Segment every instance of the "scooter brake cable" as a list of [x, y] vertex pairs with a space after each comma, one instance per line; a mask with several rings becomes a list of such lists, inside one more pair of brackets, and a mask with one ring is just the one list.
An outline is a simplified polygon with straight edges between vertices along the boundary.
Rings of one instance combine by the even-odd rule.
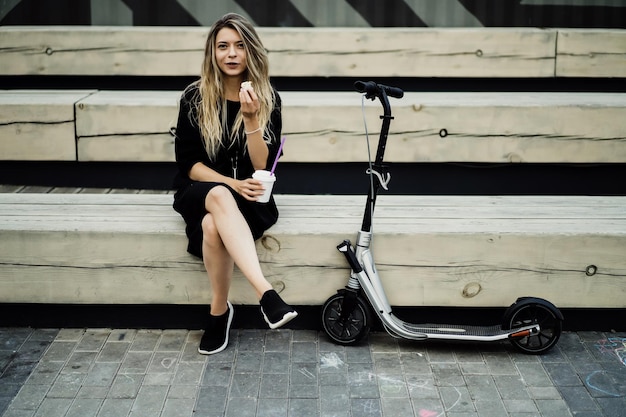
[[[370, 195], [374, 196], [374, 182], [373, 175], [374, 173], [378, 174], [373, 169], [371, 154], [370, 143], [365, 111], [365, 104], [366, 94], [362, 94], [362, 100], [361, 107], [366, 139], [367, 146], [368, 160], [368, 169], [366, 172], [370, 178], [370, 187], [371, 193]], [[371, 211], [373, 214], [373, 201], [370, 203], [372, 204]], [[373, 229], [373, 225], [369, 226]]]

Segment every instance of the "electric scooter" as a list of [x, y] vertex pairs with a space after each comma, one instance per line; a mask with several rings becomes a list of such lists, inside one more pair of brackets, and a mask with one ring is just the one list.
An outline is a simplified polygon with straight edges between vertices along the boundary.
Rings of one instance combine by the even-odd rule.
[[324, 303], [322, 310], [322, 323], [324, 331], [333, 342], [343, 345], [353, 345], [362, 340], [369, 332], [372, 325], [372, 308], [388, 333], [394, 337], [415, 340], [438, 340], [484, 342], [508, 340], [519, 351], [529, 354], [541, 354], [551, 349], [558, 342], [562, 329], [563, 315], [556, 306], [544, 299], [533, 297], [521, 297], [506, 309], [501, 324], [486, 326], [477, 326], [454, 324], [417, 324], [403, 321], [394, 314], [387, 298], [370, 249], [373, 236], [372, 221], [377, 195], [380, 188], [387, 189], [391, 176], [383, 161], [392, 115], [388, 97], [402, 98], [404, 94], [401, 89], [371, 82], [356, 81], [355, 89], [364, 95], [363, 99], [380, 100], [383, 108], [382, 125], [374, 164], [369, 156], [369, 190], [361, 228], [357, 235], [355, 247], [346, 239], [336, 247], [345, 257], [351, 270], [347, 286], [339, 290]]

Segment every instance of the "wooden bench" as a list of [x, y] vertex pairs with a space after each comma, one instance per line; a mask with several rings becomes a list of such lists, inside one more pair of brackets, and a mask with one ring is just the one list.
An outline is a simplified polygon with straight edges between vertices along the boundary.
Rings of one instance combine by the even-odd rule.
[[[373, 252], [392, 305], [404, 306], [483, 307], [507, 305], [520, 295], [533, 295], [547, 298], [562, 308], [626, 308], [626, 197], [575, 197], [399, 196], [381, 195], [377, 206]], [[126, 304], [207, 304], [210, 299], [210, 288], [202, 262], [185, 252], [184, 223], [171, 207], [172, 195], [1, 193], [0, 206], [0, 303]], [[335, 247], [345, 238], [353, 240], [359, 227], [365, 198], [358, 196], [325, 196], [276, 195], [281, 218], [256, 245], [268, 280], [294, 305], [318, 305], [347, 283], [348, 271], [345, 260]], [[257, 304], [252, 290], [240, 273], [235, 274], [231, 298], [234, 303]]]
[[[380, 196], [373, 249], [392, 304], [401, 306], [486, 307], [507, 305], [521, 294], [548, 298], [562, 308], [625, 308], [626, 197]], [[171, 209], [172, 195], [87, 195], [0, 193], [0, 303], [88, 304], [207, 304], [211, 292], [201, 262], [186, 253], [182, 219]], [[530, 79], [626, 78], [624, 31], [510, 28], [455, 29], [261, 28], [260, 33], [269, 51], [273, 77], [311, 77], [366, 78], [393, 77], [399, 80], [418, 77]], [[395, 118], [385, 159], [392, 162], [451, 162], [623, 164], [626, 160], [624, 141], [626, 104], [623, 93], [407, 93], [405, 99], [392, 101]], [[8, 90], [0, 92], [0, 161], [172, 162], [173, 144], [169, 130], [176, 118], [177, 91], [109, 91], [97, 90]], [[196, 77], [208, 28], [77, 27], [0, 27], [0, 77], [82, 76], [87, 77]], [[318, 305], [346, 283], [348, 270], [335, 245], [358, 231], [365, 201], [363, 196], [277, 195], [281, 219], [258, 244], [263, 267], [272, 283], [295, 305]], [[283, 162], [364, 162], [365, 156], [360, 99], [356, 93], [284, 91], [284, 133], [289, 137]], [[251, 288], [236, 274], [232, 294], [234, 303], [256, 304]], [[374, 147], [379, 126], [379, 105], [366, 101], [365, 111]]]
[[[620, 30], [505, 28], [259, 28], [259, 33], [269, 53], [272, 75], [288, 77], [473, 77], [625, 77], [626, 69], [623, 64], [626, 53], [626, 31]], [[5, 26], [0, 28], [0, 75], [119, 75], [142, 76], [196, 76], [199, 70], [208, 28], [188, 27], [26, 26]]]
[[89, 95], [90, 91], [68, 90], [0, 90], [0, 152], [2, 160], [38, 160], [75, 161], [77, 149], [75, 136], [76, 122], [74, 106], [79, 100]]
[[[258, 28], [269, 54], [273, 77], [397, 77], [400, 83], [403, 77], [501, 78], [626, 77], [626, 30], [535, 29], [531, 28]], [[395, 116], [388, 160], [392, 162], [456, 162], [605, 163], [624, 162], [624, 143], [626, 94], [603, 93], [408, 93], [403, 100], [393, 102]], [[0, 91], [0, 160], [37, 161], [103, 161], [160, 162], [173, 160], [173, 143], [168, 131], [175, 120], [178, 91], [22, 91]], [[0, 76], [146, 76], [188, 77], [198, 75], [208, 28], [191, 27], [0, 26]], [[355, 146], [363, 131], [357, 94], [301, 91], [283, 92], [285, 133], [290, 138], [285, 162], [352, 162], [364, 160], [361, 146]], [[374, 138], [378, 125], [378, 105], [369, 103], [366, 116]]]
[[[386, 160], [392, 162], [589, 163], [618, 163], [626, 161], [624, 134], [626, 130], [626, 93], [407, 93], [403, 99], [392, 101], [394, 116]], [[168, 130], [176, 123], [178, 91], [58, 91], [0, 90], [0, 107], [4, 110], [0, 117], [0, 158], [6, 160], [52, 160], [157, 162], [172, 162], [174, 158], [173, 138]], [[283, 162], [363, 162], [367, 158], [360, 96], [355, 92], [283, 92], [284, 133], [288, 138]], [[380, 106], [366, 100], [366, 118], [374, 149], [378, 139]]]

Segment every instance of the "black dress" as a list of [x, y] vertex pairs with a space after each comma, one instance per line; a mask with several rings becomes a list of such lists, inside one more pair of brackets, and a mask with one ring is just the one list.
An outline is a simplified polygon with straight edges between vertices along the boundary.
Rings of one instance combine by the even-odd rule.
[[[205, 201], [207, 193], [214, 187], [219, 185], [226, 186], [234, 196], [239, 208], [247, 222], [255, 240], [259, 239], [278, 219], [278, 211], [272, 195], [268, 203], [249, 202], [224, 183], [195, 181], [190, 179], [188, 175], [190, 169], [195, 163], [200, 162], [223, 175], [240, 179], [250, 178], [254, 170], [246, 148], [245, 137], [242, 131], [238, 137], [242, 138], [229, 147], [220, 148], [214, 160], [210, 160], [204, 146], [195, 117], [189, 118], [190, 110], [196, 114], [191, 102], [196, 96], [197, 88], [194, 84], [185, 90], [181, 98], [176, 133], [175, 146], [176, 160], [179, 170], [174, 181], [175, 192], [173, 207], [184, 218], [186, 225], [186, 234], [189, 240], [187, 251], [196, 256], [202, 258], [202, 220], [206, 214]], [[279, 149], [282, 126], [280, 97], [276, 94], [276, 104], [263, 137], [271, 136], [272, 140], [268, 147], [269, 151], [267, 167], [271, 167]], [[227, 101], [227, 127], [232, 127], [240, 106], [239, 102]], [[225, 132], [225, 143], [229, 143], [228, 132]]]

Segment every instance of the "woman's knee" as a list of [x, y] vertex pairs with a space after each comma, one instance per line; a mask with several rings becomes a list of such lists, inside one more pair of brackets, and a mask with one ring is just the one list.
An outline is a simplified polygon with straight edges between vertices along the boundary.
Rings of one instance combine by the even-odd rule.
[[217, 207], [225, 207], [236, 202], [231, 192], [227, 187], [223, 186], [214, 186], [208, 193], [205, 202], [207, 210], [211, 208], [215, 209], [217, 205]]
[[213, 244], [217, 241], [222, 239], [219, 238], [219, 233], [212, 215], [208, 214], [204, 216], [204, 217], [201, 223], [203, 234], [203, 241], [206, 243]]

